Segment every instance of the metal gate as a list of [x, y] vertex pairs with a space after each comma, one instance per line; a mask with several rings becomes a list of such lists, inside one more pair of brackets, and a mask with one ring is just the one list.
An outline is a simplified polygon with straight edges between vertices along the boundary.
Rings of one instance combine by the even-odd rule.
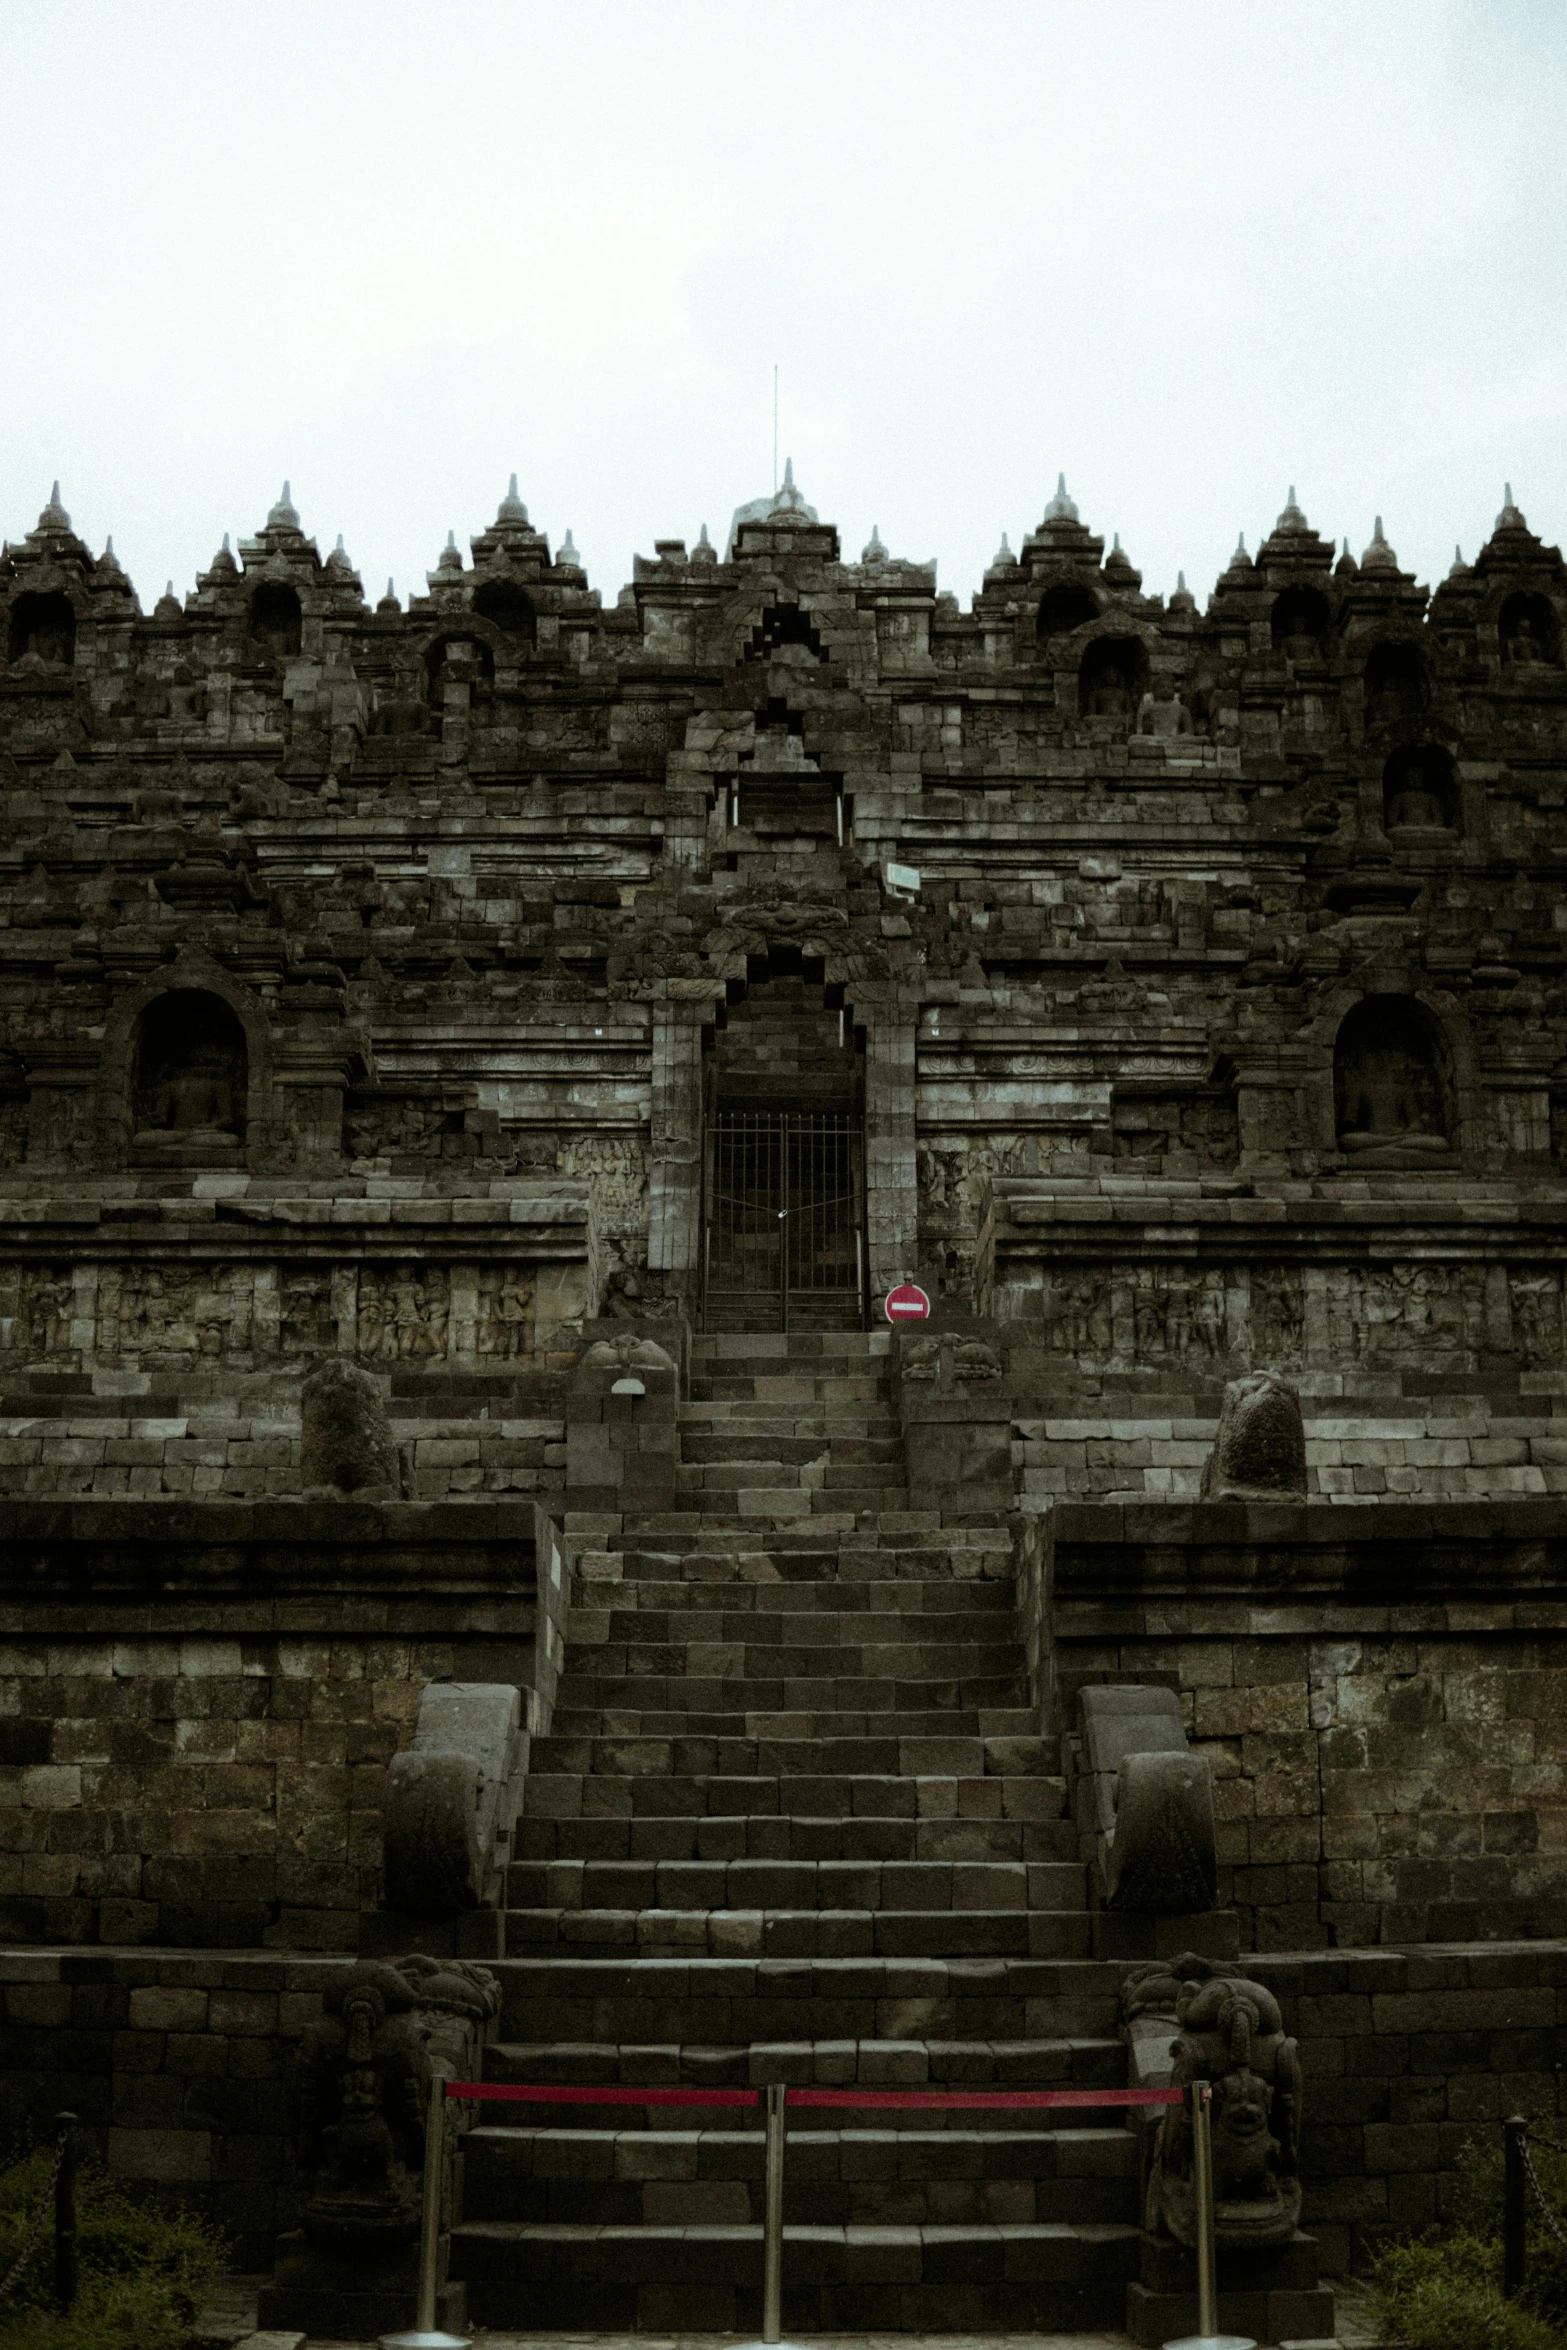
[[703, 1326], [710, 1330], [858, 1329], [864, 1326], [863, 1149], [860, 1125], [853, 1113], [721, 1110], [706, 1132]]

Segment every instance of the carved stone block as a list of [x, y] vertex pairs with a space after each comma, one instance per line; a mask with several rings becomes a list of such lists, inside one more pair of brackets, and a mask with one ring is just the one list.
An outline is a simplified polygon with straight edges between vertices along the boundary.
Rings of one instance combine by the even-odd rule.
[[370, 1374], [337, 1357], [326, 1360], [303, 1381], [301, 1389], [301, 1482], [307, 1495], [353, 1494], [365, 1500], [396, 1498], [400, 1489], [398, 1454], [379, 1385]]
[[1204, 1499], [1241, 1498], [1304, 1498], [1306, 1491], [1306, 1462], [1301, 1404], [1296, 1389], [1272, 1372], [1263, 1370], [1226, 1384], [1214, 1446], [1202, 1472], [1201, 1493]]

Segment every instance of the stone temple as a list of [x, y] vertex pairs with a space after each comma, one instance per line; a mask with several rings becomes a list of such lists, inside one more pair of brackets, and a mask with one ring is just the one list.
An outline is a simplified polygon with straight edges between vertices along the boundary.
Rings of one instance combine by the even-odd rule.
[[[965, 609], [876, 535], [854, 561], [789, 478], [715, 542], [663, 540], [608, 606], [516, 495], [404, 605], [305, 535], [287, 488], [258, 533], [146, 613], [110, 548], [94, 556], [55, 496], [0, 561], [0, 1609], [0, 2090], [13, 2119], [71, 2104], [118, 2173], [174, 2184], [225, 2219], [273, 2326], [360, 2338], [408, 2318], [426, 2074], [566, 2085], [1097, 2088], [1203, 2070], [1264, 2115], [1265, 2151], [1220, 2150], [1225, 2316], [1267, 2342], [1332, 2335], [1327, 2288], [1379, 2231], [1432, 2220], [1468, 2137], [1558, 2104], [1567, 2011], [1567, 1350], [1567, 571], [1508, 496], [1481, 551], [1428, 591], [1376, 529], [1358, 560], [1315, 532], [1294, 500], [1207, 596], [1153, 597], [1060, 488]], [[793, 2327], [1190, 2329], [1189, 2147], [1118, 2110], [800, 2112], [790, 2135], [783, 2311]], [[441, 2306], [485, 2324], [756, 2328], [762, 2158], [753, 2112], [540, 2104], [459, 2108]], [[911, 1281], [933, 1313], [889, 1327], [882, 1301]]]

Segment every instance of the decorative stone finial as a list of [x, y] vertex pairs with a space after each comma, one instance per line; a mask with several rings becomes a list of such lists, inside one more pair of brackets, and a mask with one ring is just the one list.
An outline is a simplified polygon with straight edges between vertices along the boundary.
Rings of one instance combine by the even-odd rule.
[[710, 564], [716, 561], [716, 551], [713, 547], [709, 535], [705, 520], [700, 527], [699, 538], [691, 553], [692, 563]]
[[1008, 534], [1003, 530], [998, 550], [992, 560], [990, 568], [1014, 565], [1016, 560], [1009, 543]]
[[1448, 575], [1451, 578], [1468, 574], [1470, 568], [1466, 563], [1462, 553], [1461, 544], [1455, 544], [1454, 559]]
[[447, 541], [438, 558], [438, 570], [444, 572], [460, 572], [463, 567], [461, 554], [457, 546], [454, 530], [449, 530]]
[[784, 481], [773, 500], [771, 509], [772, 513], [811, 514], [794, 480], [791, 457], [786, 459]]
[[571, 528], [568, 526], [557, 553], [557, 561], [562, 564], [566, 564], [580, 568], [580, 556], [575, 544]]
[[166, 579], [165, 598], [169, 600], [174, 600], [174, 591], [172, 577]]
[[50, 498], [39, 518], [39, 530], [58, 530], [71, 528], [70, 517], [61, 504], [60, 482], [57, 478], [52, 484]]
[[1178, 570], [1177, 585], [1177, 593], [1184, 596], [1188, 593], [1186, 578], [1184, 570]]
[[876, 565], [885, 563], [888, 558], [888, 550], [880, 538], [878, 525], [873, 523], [872, 531], [869, 539], [862, 551], [861, 560], [863, 564]]
[[267, 528], [281, 528], [298, 529], [300, 518], [292, 503], [290, 482], [285, 478], [279, 499], [269, 513], [267, 520]]
[[527, 510], [519, 495], [518, 476], [515, 471], [510, 474], [507, 492], [497, 510], [497, 522], [514, 522], [525, 526], [528, 521]]
[[339, 533], [336, 537], [335, 545], [327, 559], [328, 563], [334, 567], [347, 570], [353, 568], [345, 548], [343, 534]]
[[1394, 570], [1398, 568], [1396, 555], [1384, 536], [1382, 517], [1378, 514], [1374, 520], [1374, 529], [1371, 541], [1361, 557], [1361, 569]]
[[1045, 524], [1058, 521], [1077, 523], [1080, 519], [1078, 507], [1068, 494], [1064, 472], [1059, 472], [1056, 492], [1047, 504], [1044, 515]]
[[1358, 567], [1352, 553], [1347, 535], [1343, 542], [1342, 552], [1335, 567], [1335, 577], [1346, 578], [1358, 576]]
[[226, 555], [232, 555], [230, 536], [229, 532], [225, 531], [222, 540], [221, 552]]
[[1286, 505], [1277, 518], [1275, 529], [1286, 534], [1298, 534], [1307, 531], [1308, 526], [1305, 515], [1297, 503], [1295, 485], [1290, 483]]
[[385, 592], [376, 609], [381, 612], [397, 612], [401, 610], [396, 597], [394, 577], [388, 575]]
[[1505, 482], [1504, 487], [1504, 501], [1502, 510], [1496, 518], [1495, 529], [1527, 529], [1525, 518], [1514, 502], [1511, 482]]

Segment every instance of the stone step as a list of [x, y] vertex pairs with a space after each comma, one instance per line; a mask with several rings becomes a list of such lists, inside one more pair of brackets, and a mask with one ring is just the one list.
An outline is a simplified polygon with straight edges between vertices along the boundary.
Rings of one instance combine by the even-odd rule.
[[[955, 2116], [966, 2128], [920, 2129], [906, 2111], [869, 2109], [842, 2116], [844, 2128], [821, 2128], [825, 2113], [802, 2108], [790, 2123], [785, 2151], [785, 2225], [914, 2226], [1137, 2220], [1138, 2139], [1127, 2127], [999, 2129], [978, 2113]], [[677, 2126], [705, 2121], [701, 2109], [665, 2109], [665, 2127], [640, 2130], [482, 2126], [464, 2135], [463, 2219], [632, 2225], [760, 2225], [764, 2216], [765, 2148], [754, 2119], [750, 2130]]]
[[683, 1497], [703, 1516], [721, 1516], [743, 1526], [749, 1521], [787, 1521], [815, 1515], [842, 1515], [855, 1525], [862, 1516], [872, 1523], [882, 1511], [907, 1509], [907, 1489], [900, 1485], [879, 1486], [863, 1482], [829, 1488], [761, 1482], [719, 1487], [682, 1488]]
[[866, 1671], [834, 1673], [824, 1664], [815, 1673], [722, 1671], [720, 1658], [709, 1660], [709, 1670], [635, 1673], [570, 1671], [561, 1688], [561, 1702], [574, 1710], [615, 1708], [628, 1699], [639, 1711], [795, 1713], [829, 1717], [842, 1714], [941, 1717], [975, 1712], [981, 1708], [1014, 1708], [1026, 1705], [1028, 1693], [1020, 1672], [894, 1676]]
[[[710, 1740], [720, 1751], [719, 1769], [735, 1768], [745, 1776], [805, 1773], [946, 1776], [1020, 1775], [1040, 1765], [1032, 1751], [1044, 1743], [1030, 1734], [1033, 1716], [1023, 1708], [887, 1714], [738, 1713], [558, 1705], [545, 1760], [550, 1767], [625, 1775], [645, 1766], [660, 1774], [673, 1769], [672, 1748], [677, 1741]], [[563, 1740], [575, 1750], [568, 1761], [555, 1742]]]
[[[877, 1994], [889, 1999], [887, 2021], [903, 2021], [912, 1984], [944, 1984], [970, 1996], [922, 2003], [942, 2014], [973, 2009], [982, 2021], [996, 2010], [995, 1981], [1021, 1978], [1012, 2006], [1018, 2015], [1040, 1985], [1070, 1991], [1084, 1975], [1107, 1974], [1112, 1982], [1097, 2007], [1114, 2019], [1116, 1969], [1058, 1961], [633, 1961], [507, 1959], [497, 1962], [503, 1986], [503, 2030], [518, 2022], [561, 2027], [552, 2039], [505, 2037], [486, 2049], [484, 2079], [500, 2083], [696, 2088], [790, 2086], [965, 2090], [1121, 2087], [1125, 2080], [1125, 2047], [1119, 2039], [1090, 2033], [1068, 2035], [896, 2038], [854, 2032], [855, 2019], [872, 2016]], [[586, 1995], [605, 2013], [652, 2020], [651, 1999], [671, 1997], [675, 1977], [684, 1985], [684, 2005], [708, 2022], [719, 2010], [786, 2023], [844, 2020], [849, 2027], [842, 2037], [736, 2040], [607, 2039], [571, 2032]], [[575, 2127], [613, 2115], [617, 2130], [668, 2131], [686, 2110], [705, 2128], [747, 2129], [759, 2126], [745, 2108], [685, 2109], [638, 2105], [592, 2108], [541, 2104], [519, 2115], [529, 2126]], [[920, 2110], [918, 2130], [1039, 2130], [1041, 2110], [969, 2110]], [[1050, 2127], [1067, 2132], [1101, 2126], [1109, 2109], [1086, 2107], [1051, 2111]], [[868, 2110], [897, 2127], [898, 2108]], [[518, 2109], [495, 2106], [486, 2116], [510, 2118]], [[754, 1996], [748, 2001], [735, 1989], [749, 1978]]]
[[819, 1375], [739, 1369], [705, 1370], [693, 1368], [689, 1383], [689, 1399], [695, 1403], [732, 1401], [764, 1404], [779, 1410], [826, 1405], [891, 1412], [888, 1382], [871, 1372], [825, 1372]]
[[[739, 1591], [690, 1592], [684, 1585], [670, 1584], [661, 1603], [656, 1584], [608, 1586], [586, 1605], [597, 1605], [608, 1640], [690, 1642], [735, 1641], [757, 1644], [803, 1642], [833, 1647], [913, 1641], [1016, 1646], [1018, 1635], [1010, 1594], [990, 1585], [954, 1586], [944, 1595], [933, 1585], [881, 1585], [813, 1586], [742, 1586]], [[869, 1592], [880, 1604], [851, 1604]]]
[[509, 1908], [505, 1913], [506, 1950], [511, 1957], [558, 1953], [588, 1958], [730, 1959], [735, 1958], [1089, 1958], [1092, 1924], [1086, 1910], [971, 1909], [965, 1910], [695, 1909], [573, 1909]]
[[[786, 2229], [783, 2250], [782, 2318], [786, 2331], [998, 2331], [1028, 2334], [1120, 2327], [1138, 2256], [1138, 2230], [1127, 2222], [875, 2227], [811, 2226]], [[498, 2220], [465, 2222], [452, 2233], [452, 2274], [467, 2281], [471, 2321], [488, 2326], [758, 2334], [761, 2315], [762, 2232], [759, 2226], [590, 2226]]]
[[[995, 1794], [1011, 1785], [1013, 1804], [922, 1814], [801, 1806], [777, 1809], [778, 1782], [700, 1783], [670, 1779], [649, 1794], [643, 1781], [616, 1781], [612, 1801], [599, 1801], [604, 1782], [575, 1774], [550, 1781], [516, 1825], [512, 1852], [517, 1859], [723, 1858], [920, 1860], [1002, 1858], [1037, 1861], [1078, 1859], [1076, 1824], [1040, 1806], [1040, 1816], [1030, 1816], [1025, 1795], [1032, 1782], [970, 1782]], [[755, 1786], [774, 1798], [769, 1810], [751, 1813], [734, 1806]]]
[[955, 1529], [939, 1542], [885, 1544], [874, 1531], [849, 1528], [843, 1536], [822, 1536], [819, 1519], [806, 1517], [786, 1527], [716, 1526], [710, 1542], [685, 1544], [678, 1553], [653, 1548], [640, 1530], [628, 1541], [613, 1542], [612, 1553], [620, 1557], [622, 1583], [666, 1583], [672, 1593], [692, 1583], [766, 1591], [789, 1585], [889, 1586], [912, 1594], [919, 1586], [934, 1584], [951, 1593], [979, 1583], [1004, 1586], [1011, 1605], [1012, 1565], [1009, 1542], [981, 1528], [982, 1540], [962, 1541]]
[[1058, 1823], [1066, 1818], [1066, 1782], [1058, 1775], [1025, 1772], [899, 1774], [895, 1772], [758, 1773], [718, 1767], [715, 1740], [674, 1740], [670, 1769], [609, 1777], [584, 1769], [546, 1769], [540, 1751], [554, 1752], [552, 1740], [534, 1740], [534, 1763], [525, 1783], [525, 1815], [556, 1818], [640, 1816], [809, 1816], [844, 1823], [855, 1817], [913, 1820], [1012, 1819]]
[[963, 1923], [977, 1910], [1083, 1910], [1086, 1906], [1086, 1871], [1080, 1862], [1024, 1862], [1005, 1859], [935, 1859], [719, 1857], [682, 1860], [664, 1859], [513, 1861], [507, 1870], [507, 1904], [511, 1909], [614, 1910], [846, 1910], [887, 1913], [948, 1911]]
[[561, 1722], [559, 1710], [550, 1736], [533, 1740], [531, 1771], [546, 1775], [565, 1773], [633, 1778], [674, 1776], [677, 1753], [685, 1743], [690, 1763], [703, 1748], [713, 1751], [712, 1775], [783, 1779], [799, 1777], [1014, 1778], [1036, 1771], [1048, 1776], [1056, 1742], [1028, 1734], [969, 1735], [901, 1733], [895, 1724], [884, 1724], [875, 1734], [776, 1732], [642, 1735], [632, 1728], [578, 1730]]
[[697, 1333], [692, 1337], [692, 1361], [711, 1363], [750, 1356], [775, 1361], [828, 1359], [866, 1361], [890, 1358], [891, 1329], [880, 1327], [850, 1332], [750, 1332]]
[[950, 1677], [1017, 1680], [1019, 1644], [1010, 1628], [991, 1619], [965, 1620], [956, 1634], [939, 1619], [850, 1616], [736, 1617], [726, 1622], [717, 1614], [673, 1631], [643, 1610], [611, 1618], [605, 1639], [579, 1651], [581, 1665], [597, 1679], [614, 1676], [636, 1680], [645, 1675], [742, 1678], [943, 1679]]
[[1061, 1819], [855, 1818], [638, 1813], [628, 1812], [621, 1816], [523, 1817], [513, 1831], [512, 1852], [518, 1860], [834, 1859], [1075, 1862], [1080, 1854], [1075, 1824]]
[[904, 1450], [897, 1433], [852, 1436], [838, 1430], [800, 1433], [783, 1426], [767, 1430], [756, 1424], [726, 1422], [709, 1429], [683, 1423], [681, 1435], [681, 1456], [687, 1464], [722, 1465], [763, 1459], [804, 1465], [819, 1457], [828, 1448], [835, 1463], [858, 1462], [901, 1465]]

